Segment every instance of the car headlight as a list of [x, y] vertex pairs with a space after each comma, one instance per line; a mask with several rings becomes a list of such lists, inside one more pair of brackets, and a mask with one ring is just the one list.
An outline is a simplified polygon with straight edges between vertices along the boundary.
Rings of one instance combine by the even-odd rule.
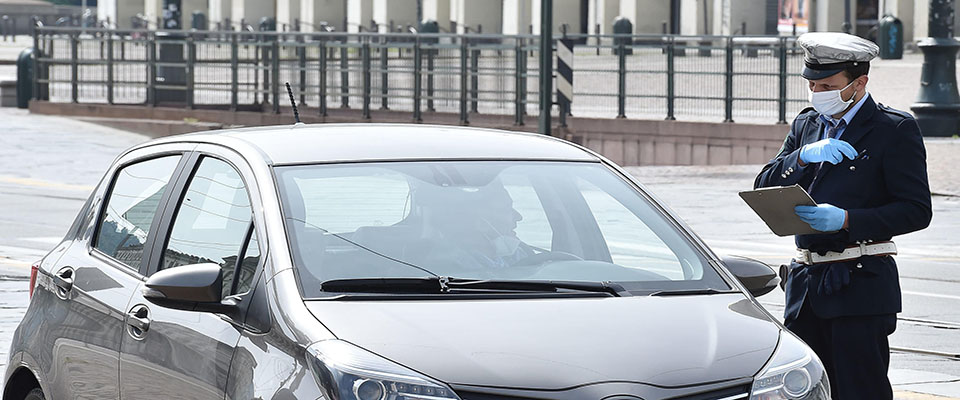
[[830, 391], [828, 379], [824, 369], [819, 359], [807, 345], [790, 333], [783, 331], [780, 336], [780, 342], [772, 358], [756, 377], [752, 386], [750, 400], [830, 400]]
[[448, 399], [459, 400], [459, 398], [450, 388], [443, 384], [361, 348], [341, 340], [327, 340], [313, 344], [306, 349], [310, 360], [310, 367], [313, 371], [328, 400], [444, 400]]

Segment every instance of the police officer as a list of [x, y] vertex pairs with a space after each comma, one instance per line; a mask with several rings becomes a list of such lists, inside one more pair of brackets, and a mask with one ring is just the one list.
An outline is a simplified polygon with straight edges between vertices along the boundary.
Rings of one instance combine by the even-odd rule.
[[798, 254], [789, 266], [785, 286], [786, 299], [785, 326], [807, 343], [818, 354], [827, 371], [834, 400], [894, 399], [887, 375], [889, 360], [888, 336], [896, 329], [896, 313], [901, 312], [901, 295], [892, 237], [925, 228], [932, 218], [931, 199], [927, 178], [924, 146], [917, 122], [910, 114], [879, 105], [867, 91], [869, 63], [878, 53], [877, 45], [850, 34], [821, 32], [804, 34], [796, 40], [805, 53], [802, 75], [808, 82], [811, 107], [803, 110], [795, 119], [779, 153], [762, 170], [755, 180], [755, 187], [802, 185], [811, 195], [818, 205], [795, 207], [796, 214], [820, 234], [796, 235]]

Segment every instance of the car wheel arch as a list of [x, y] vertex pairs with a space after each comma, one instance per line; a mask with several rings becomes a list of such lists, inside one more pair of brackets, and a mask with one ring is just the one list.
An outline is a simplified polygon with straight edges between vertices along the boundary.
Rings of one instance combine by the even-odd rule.
[[6, 383], [3, 393], [2, 400], [22, 400], [32, 390], [36, 388], [42, 388], [38, 378], [32, 370], [25, 366], [19, 366], [10, 376]]

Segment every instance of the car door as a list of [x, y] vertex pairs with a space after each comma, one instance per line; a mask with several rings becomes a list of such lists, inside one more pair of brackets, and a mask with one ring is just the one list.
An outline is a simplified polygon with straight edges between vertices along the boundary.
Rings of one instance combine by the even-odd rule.
[[191, 167], [192, 172], [171, 198], [164, 213], [155, 250], [149, 264], [149, 274], [167, 268], [191, 268], [200, 263], [217, 263], [223, 270], [223, 297], [232, 296], [238, 301], [240, 311], [230, 315], [171, 309], [152, 304], [137, 290], [128, 308], [128, 323], [122, 338], [120, 362], [121, 397], [125, 400], [166, 398], [189, 399], [223, 399], [231, 359], [243, 328], [242, 312], [260, 262], [262, 247], [253, 218], [253, 210], [247, 185], [236, 165], [241, 165], [250, 177], [248, 168], [239, 163], [233, 163], [211, 152], [202, 152]]
[[182, 166], [187, 148], [183, 145], [165, 145], [136, 150], [118, 160], [95, 191], [71, 230], [73, 238], [57, 249], [61, 251], [58, 260], [43, 268], [30, 307], [41, 311], [29, 313], [24, 325], [24, 346], [36, 361], [46, 382], [46, 389], [52, 398], [118, 398], [118, 361], [124, 316], [129, 299], [142, 280], [140, 263], [152, 234], [158, 207], [169, 194], [168, 188]]

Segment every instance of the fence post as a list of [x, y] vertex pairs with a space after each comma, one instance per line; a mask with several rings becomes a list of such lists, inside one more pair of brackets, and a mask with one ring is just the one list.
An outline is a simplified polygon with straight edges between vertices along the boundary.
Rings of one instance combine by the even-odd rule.
[[371, 87], [371, 70], [370, 72], [371, 62], [369, 37], [365, 37], [360, 40], [362, 40], [361, 54], [362, 60], [362, 89], [363, 93], [362, 108], [362, 117], [365, 119], [370, 119]]
[[114, 51], [113, 34], [109, 31], [105, 33], [107, 37], [107, 101], [110, 105], [114, 104]]
[[186, 78], [186, 91], [185, 95], [186, 99], [186, 105], [188, 109], [194, 109], [194, 84], [195, 74], [196, 52], [194, 37], [193, 33], [189, 33], [186, 39], [187, 43]]
[[421, 113], [421, 107], [422, 95], [421, 91], [422, 81], [422, 52], [420, 35], [417, 35], [415, 39], [414, 54], [414, 68], [413, 108], [413, 118], [414, 122], [422, 122]]
[[238, 74], [239, 64], [238, 34], [230, 34], [231, 38], [231, 99], [230, 110], [235, 112], [238, 108], [238, 96], [239, 78]]
[[725, 94], [724, 98], [725, 106], [725, 117], [724, 122], [734, 122], [732, 117], [733, 101], [733, 54], [734, 50], [733, 41], [733, 37], [728, 37], [726, 40], [725, 65]]
[[71, 100], [74, 104], [78, 102], [78, 79], [79, 81], [78, 72], [78, 37], [76, 32], [72, 32], [70, 35], [71, 61], [70, 68], [71, 66]]
[[147, 42], [147, 80], [148, 78], [147, 87], [147, 102], [152, 106], [157, 106], [156, 87], [156, 38], [155, 34], [151, 32], [152, 33], [147, 33], [148, 37]]
[[786, 108], [787, 86], [787, 43], [786, 38], [779, 38], [779, 96], [778, 100], [779, 110], [779, 115], [778, 124], [786, 124]]
[[270, 88], [271, 86], [271, 99], [273, 106], [273, 111], [276, 115], [280, 113], [280, 94], [279, 87], [280, 73], [279, 34], [275, 34], [271, 45], [272, 61]]
[[[388, 62], [389, 52], [387, 36], [381, 36], [380, 45], [381, 43], [380, 52], [380, 68], [381, 104], [380, 109], [385, 110], [389, 110], [388, 101]], [[402, 53], [402, 49], [398, 47], [398, 52]]]
[[667, 113], [666, 120], [675, 120], [675, 41], [675, 36], [670, 36], [668, 40], [667, 57]]
[[319, 54], [318, 58], [319, 66], [319, 109], [319, 113], [321, 117], [327, 117], [327, 50], [325, 38], [322, 38], [319, 43]]
[[618, 44], [618, 111], [617, 118], [626, 118], [625, 112], [626, 92], [626, 48], [625, 44], [626, 40], [620, 40]]
[[341, 86], [340, 90], [341, 94], [341, 108], [349, 108], [349, 63], [348, 56], [349, 58], [348, 50], [346, 46], [349, 40], [349, 36], [344, 35], [344, 39], [341, 43], [340, 54], [340, 60]]
[[459, 92], [460, 102], [460, 124], [468, 124], [467, 106], [468, 74], [468, 38], [463, 34], [460, 38], [461, 43], [460, 50], [460, 88]]
[[523, 64], [523, 41], [519, 36], [516, 40], [515, 51], [515, 125], [521, 126], [524, 125], [524, 111], [523, 92], [522, 88], [524, 80], [523, 73], [524, 75]]
[[[306, 64], [307, 60], [306, 55], [306, 51], [304, 35], [298, 33], [296, 36], [296, 46], [298, 57], [299, 74], [298, 78], [299, 82], [299, 103], [303, 106], [306, 102], [306, 83], [307, 77]], [[298, 32], [300, 27], [299, 21], [298, 19], [295, 25]]]
[[32, 63], [34, 73], [32, 78], [33, 80], [33, 100], [42, 100], [40, 89], [40, 58], [44, 56], [44, 55], [39, 46], [40, 41], [39, 38], [39, 30], [35, 20], [32, 28], [33, 38], [34, 55]]
[[470, 51], [470, 75], [471, 91], [470, 95], [471, 99], [471, 106], [470, 108], [471, 112], [478, 113], [479, 81], [479, 60], [481, 52], [480, 50], [475, 49]]
[[427, 49], [427, 110], [431, 112], [436, 111], [434, 105], [434, 62], [437, 49]]

